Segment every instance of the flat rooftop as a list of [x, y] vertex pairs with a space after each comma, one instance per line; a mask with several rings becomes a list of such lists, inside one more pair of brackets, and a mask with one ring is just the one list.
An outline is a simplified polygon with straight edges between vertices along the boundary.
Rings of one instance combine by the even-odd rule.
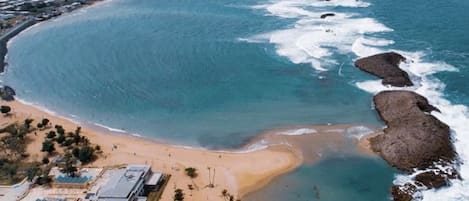
[[134, 166], [129, 166], [125, 169], [115, 170], [111, 173], [111, 177], [107, 183], [103, 185], [98, 194], [99, 199], [106, 198], [106, 201], [110, 201], [116, 199], [114, 200], [119, 200], [119, 198], [125, 198], [129, 196], [129, 195], [134, 189], [139, 184], [144, 182], [142, 178], [143, 175], [150, 170], [150, 166], [142, 166], [132, 165]]

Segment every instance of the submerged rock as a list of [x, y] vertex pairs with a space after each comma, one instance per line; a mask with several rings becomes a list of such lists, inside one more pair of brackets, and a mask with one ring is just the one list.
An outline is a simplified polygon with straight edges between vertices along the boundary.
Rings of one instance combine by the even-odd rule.
[[13, 88], [10, 87], [5, 85], [5, 86], [0, 87], [0, 96], [2, 100], [9, 101], [13, 101], [16, 94]]
[[397, 53], [393, 52], [384, 53], [371, 56], [359, 59], [355, 62], [355, 66], [359, 69], [374, 75], [382, 79], [382, 85], [389, 85], [397, 87], [414, 86], [410, 79], [408, 74], [406, 72], [399, 68], [399, 64], [406, 60], [403, 56]]
[[332, 17], [336, 15], [333, 13], [325, 13], [327, 14], [323, 14], [319, 17], [322, 19], [324, 19], [328, 17]]
[[373, 150], [380, 154], [388, 163], [397, 168], [404, 171], [411, 172], [414, 168], [423, 169], [429, 168], [438, 162], [445, 162], [450, 163], [455, 159], [456, 155], [455, 151], [451, 142], [450, 132], [450, 128], [445, 124], [430, 114], [429, 112], [438, 110], [429, 104], [427, 99], [413, 92], [407, 91], [385, 91], [378, 94], [374, 97], [375, 106], [381, 119], [385, 122], [387, 126], [384, 130], [384, 134], [374, 137], [370, 141]]

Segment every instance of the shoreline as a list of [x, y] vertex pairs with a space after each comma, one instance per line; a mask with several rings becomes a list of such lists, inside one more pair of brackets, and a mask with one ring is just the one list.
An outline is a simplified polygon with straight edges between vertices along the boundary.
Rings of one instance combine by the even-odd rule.
[[[258, 135], [249, 143], [239, 148], [231, 150], [211, 150], [203, 148], [173, 145], [150, 138], [118, 133], [98, 131], [85, 125], [82, 131], [92, 142], [101, 146], [104, 153], [88, 167], [104, 167], [122, 164], [151, 164], [153, 168], [172, 175], [170, 183], [163, 193], [162, 200], [171, 200], [173, 194], [171, 186], [187, 189], [187, 184], [193, 183], [199, 187], [206, 186], [208, 175], [205, 169], [212, 167], [217, 170], [216, 188], [204, 188], [198, 191], [191, 191], [192, 199], [203, 200], [207, 198], [218, 199], [221, 191], [225, 189], [240, 198], [264, 187], [277, 177], [292, 171], [304, 163], [315, 163], [321, 159], [320, 154], [309, 156], [302, 151], [303, 146], [297, 143], [307, 140], [308, 150], [312, 147], [316, 150], [323, 151], [325, 147], [332, 144], [339, 149], [343, 146], [343, 142], [349, 139], [345, 135], [331, 134], [328, 130], [336, 132], [344, 128], [349, 128], [354, 125], [333, 125], [329, 126], [294, 126], [274, 129]], [[2, 117], [2, 126], [9, 122], [20, 121], [26, 118], [32, 118], [36, 120], [47, 118], [54, 124], [60, 124], [67, 130], [72, 130], [81, 124], [44, 111], [39, 108], [16, 101], [6, 102], [2, 100], [2, 105], [8, 105], [12, 107], [12, 117]], [[38, 153], [46, 130], [36, 136], [29, 135], [31, 142], [26, 151], [31, 154], [29, 160], [40, 160], [45, 153]], [[319, 133], [314, 133], [295, 135], [285, 135], [279, 133], [304, 128], [317, 129]], [[186, 176], [183, 170], [188, 167], [196, 167], [199, 171], [199, 177], [193, 180]], [[263, 140], [268, 142], [265, 147], [249, 150], [251, 145], [261, 142]], [[352, 142], [360, 150], [360, 141]], [[360, 151], [362, 155], [376, 157], [376, 155], [369, 155]]]
[[41, 25], [42, 23], [49, 22], [74, 13], [89, 8], [107, 3], [112, 2], [112, 0], [97, 0], [87, 3], [83, 4], [78, 7], [68, 11], [62, 13], [62, 14], [40, 21], [37, 20], [32, 17], [22, 22], [18, 25], [9, 30], [0, 37], [0, 75], [6, 72], [8, 65], [7, 61], [8, 55], [8, 51], [10, 44], [17, 36], [26, 31], [37, 26]]
[[[174, 145], [174, 142], [148, 137], [85, 120], [77, 119], [73, 115], [56, 112], [38, 104], [19, 99], [12, 102], [2, 102], [2, 104], [12, 106], [14, 115], [13, 119], [18, 120], [28, 118], [36, 119], [47, 118], [53, 123], [63, 125], [66, 130], [72, 130], [78, 126], [83, 126], [83, 133], [95, 143], [100, 145], [104, 153], [100, 158], [87, 166], [92, 167], [102, 167], [136, 163], [149, 164], [155, 169], [172, 175], [170, 183], [163, 193], [161, 200], [172, 200], [173, 190], [172, 186], [187, 190], [187, 184], [194, 184], [198, 188], [207, 184], [205, 180], [208, 176], [205, 169], [211, 167], [217, 170], [222, 177], [218, 176], [215, 188], [204, 188], [195, 192], [191, 191], [191, 199], [200, 200], [219, 199], [221, 190], [226, 189], [237, 197], [241, 198], [266, 186], [275, 178], [292, 171], [305, 163], [314, 163], [322, 159], [321, 153], [314, 156], [304, 156], [303, 148], [295, 139], [316, 139], [320, 142], [327, 142], [339, 147], [343, 146], [345, 136], [338, 135], [332, 136], [314, 133], [315, 137], [309, 134], [291, 135], [281, 135], [282, 131], [307, 128], [314, 129], [321, 127], [328, 127], [342, 129], [355, 125], [345, 125], [291, 126], [271, 129], [251, 138], [248, 143], [240, 147], [232, 149], [211, 150], [206, 148], [181, 145]], [[5, 41], [1, 41], [5, 48], [4, 52], [0, 52], [4, 66], [0, 66], [0, 73], [6, 73], [8, 66], [6, 62], [8, 58], [8, 49], [17, 36], [46, 22], [50, 22], [65, 17], [92, 7], [111, 2], [110, 0], [98, 0], [52, 18], [42, 21], [36, 21], [10, 37]], [[33, 145], [28, 147], [27, 153], [33, 153], [28, 160], [40, 160], [44, 154], [38, 152], [43, 135], [31, 138]], [[378, 157], [362, 143], [368, 138], [358, 139], [355, 145], [362, 156]], [[189, 179], [184, 173], [185, 167], [196, 167], [199, 171], [199, 177], [193, 180]], [[324, 145], [312, 143], [321, 152]], [[260, 143], [266, 139], [270, 139], [270, 143], [264, 144]], [[288, 142], [290, 138], [293, 143]]]

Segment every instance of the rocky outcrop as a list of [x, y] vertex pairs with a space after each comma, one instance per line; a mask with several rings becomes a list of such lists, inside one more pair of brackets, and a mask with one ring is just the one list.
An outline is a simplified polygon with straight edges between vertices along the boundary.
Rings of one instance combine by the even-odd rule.
[[410, 184], [407, 184], [402, 186], [400, 185], [396, 185], [392, 186], [391, 192], [394, 201], [411, 201], [413, 200], [413, 196], [412, 195], [416, 192], [417, 188], [414, 186]]
[[[416, 93], [409, 91], [383, 91], [374, 96], [374, 103], [379, 116], [387, 125], [382, 134], [370, 139], [371, 148], [376, 152], [391, 165], [405, 172], [411, 173], [417, 169], [426, 171], [416, 175], [414, 178], [416, 186], [412, 184], [408, 183], [401, 185], [396, 185], [392, 187], [392, 194], [395, 201], [411, 201], [415, 192], [423, 188], [437, 188], [449, 185], [449, 180], [459, 178], [459, 174], [454, 168], [453, 163], [456, 158], [456, 153], [451, 141], [450, 128], [445, 124], [430, 114], [433, 110], [439, 112], [437, 108], [429, 104], [426, 98]], [[447, 168], [443, 171], [436, 166], [445, 167]]]
[[324, 19], [328, 17], [332, 17], [336, 15], [333, 13], [326, 13], [324, 14], [323, 14], [319, 17], [322, 19]]
[[387, 126], [384, 130], [384, 134], [375, 137], [370, 140], [372, 149], [381, 155], [388, 163], [397, 168], [404, 171], [411, 172], [414, 168], [425, 169], [431, 166], [436, 162], [452, 162], [456, 155], [451, 142], [450, 131], [448, 126], [430, 114], [431, 111], [438, 111], [435, 107], [431, 106], [425, 98], [413, 92], [407, 91], [385, 91], [378, 94], [374, 97], [375, 106], [381, 119], [385, 122]]
[[362, 58], [355, 61], [355, 66], [360, 69], [364, 71], [374, 75], [382, 79], [382, 85], [389, 85], [397, 87], [414, 86], [410, 79], [408, 74], [406, 72], [399, 68], [399, 64], [406, 60], [403, 56], [397, 53], [393, 52], [385, 53], [375, 55], [368, 57]]
[[[402, 91], [387, 91], [381, 92], [374, 96], [374, 104], [380, 118], [384, 121], [387, 126], [381, 135], [376, 136], [370, 139], [371, 148], [392, 166], [408, 173], [414, 173], [415, 170], [423, 171], [413, 177], [413, 182], [406, 183], [399, 185], [394, 185], [391, 190], [394, 201], [412, 201], [416, 192], [422, 189], [439, 188], [450, 184], [450, 179], [455, 179], [460, 178], [458, 171], [455, 168], [454, 162], [457, 156], [451, 141], [450, 128], [445, 124], [430, 114], [432, 111], [440, 112], [437, 108], [429, 104], [426, 98], [414, 92]], [[399, 64], [406, 60], [403, 56], [393, 52], [390, 52], [359, 59], [355, 62], [355, 66], [360, 69], [383, 79], [381, 84], [399, 87], [411, 86], [413, 85], [407, 73], [399, 68]]]
[[455, 172], [444, 172], [440, 170], [436, 170], [434, 171], [430, 171], [421, 173], [415, 176], [414, 180], [419, 183], [417, 183], [417, 184], [427, 188], [429, 189], [434, 188], [438, 188], [443, 187], [449, 185], [450, 181], [448, 180], [453, 179], [457, 179], [461, 176]]
[[0, 89], [0, 96], [2, 100], [9, 101], [13, 101], [16, 94], [13, 88], [10, 87], [5, 85], [6, 86], [1, 86]]

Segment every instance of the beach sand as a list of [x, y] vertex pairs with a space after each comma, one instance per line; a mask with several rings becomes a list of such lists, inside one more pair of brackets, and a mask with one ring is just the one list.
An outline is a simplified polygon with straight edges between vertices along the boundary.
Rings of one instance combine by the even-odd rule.
[[[292, 127], [273, 130], [260, 135], [245, 147], [239, 150], [218, 151], [170, 145], [148, 139], [123, 134], [119, 135], [104, 131], [84, 127], [81, 132], [90, 139], [91, 143], [100, 145], [103, 153], [99, 158], [88, 166], [97, 167], [112, 166], [122, 164], [151, 164], [154, 171], [161, 171], [167, 174], [171, 174], [171, 178], [162, 196], [163, 201], [173, 200], [174, 190], [180, 188], [184, 190], [187, 200], [222, 200], [221, 195], [222, 190], [225, 189], [236, 198], [242, 198], [242, 196], [257, 190], [269, 183], [273, 178], [293, 170], [305, 162], [312, 163], [320, 159], [323, 153], [328, 150], [340, 150], [349, 140], [340, 132], [351, 125], [342, 125], [340, 126], [310, 126], [310, 129], [315, 129], [319, 132], [309, 134], [277, 135], [281, 133], [304, 129], [306, 127]], [[1, 116], [0, 121], [0, 127], [16, 121], [22, 122], [26, 118], [36, 119], [34, 125], [43, 118], [48, 118], [54, 125], [58, 124], [63, 126], [68, 131], [73, 131], [77, 127], [77, 123], [45, 112], [33, 106], [22, 103], [18, 101], [6, 102], [2, 101], [0, 105], [8, 105], [12, 107], [12, 113], [9, 117]], [[28, 136], [31, 141], [27, 148], [31, 160], [41, 160], [45, 154], [40, 151], [46, 130]], [[184, 168], [193, 167], [198, 170], [198, 177], [191, 179], [185, 175]], [[209, 167], [215, 174], [215, 188], [206, 187], [209, 183]], [[261, 142], [268, 147], [260, 149], [246, 150]], [[188, 190], [188, 184], [194, 185], [195, 190]], [[365, 147], [361, 147], [364, 153], [370, 153]], [[356, 140], [355, 146], [365, 144]]]

